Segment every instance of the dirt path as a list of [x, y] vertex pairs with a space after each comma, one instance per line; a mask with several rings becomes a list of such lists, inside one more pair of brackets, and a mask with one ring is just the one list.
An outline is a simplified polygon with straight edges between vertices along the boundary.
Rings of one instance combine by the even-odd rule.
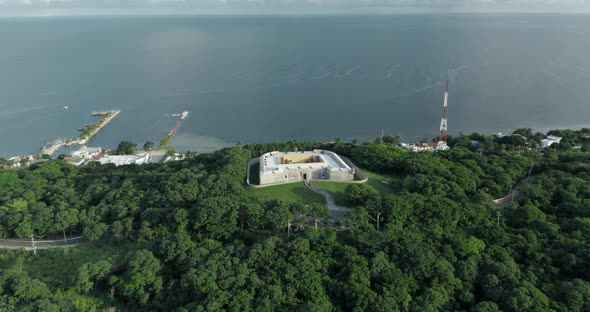
[[345, 222], [345, 214], [354, 210], [351, 208], [336, 205], [335, 201], [332, 195], [328, 192], [317, 188], [307, 181], [305, 181], [305, 185], [312, 191], [320, 194], [325, 197], [327, 206], [330, 213], [330, 219], [334, 221]]

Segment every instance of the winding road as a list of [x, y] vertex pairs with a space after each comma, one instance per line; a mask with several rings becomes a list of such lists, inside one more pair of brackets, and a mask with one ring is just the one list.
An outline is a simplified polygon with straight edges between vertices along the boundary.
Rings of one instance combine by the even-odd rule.
[[50, 247], [65, 248], [77, 247], [78, 246], [89, 242], [81, 236], [77, 237], [73, 237], [66, 240], [35, 240], [35, 244], [34, 248], [32, 240], [12, 239], [0, 239], [0, 248], [13, 249], [18, 249], [23, 248], [27, 250], [40, 249], [46, 249]]
[[518, 202], [524, 199], [524, 195], [522, 193], [522, 187], [528, 183], [534, 183], [536, 180], [536, 176], [531, 176], [519, 183], [515, 189], [512, 192], [505, 196], [497, 199], [494, 199], [493, 202], [496, 208], [499, 208], [509, 204], [513, 202]]

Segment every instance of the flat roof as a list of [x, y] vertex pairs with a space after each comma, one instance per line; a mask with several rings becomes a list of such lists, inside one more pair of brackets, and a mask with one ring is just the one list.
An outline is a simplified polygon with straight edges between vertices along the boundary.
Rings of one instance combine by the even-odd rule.
[[[292, 152], [272, 152], [261, 155], [260, 172], [264, 173], [281, 172], [284, 170], [292, 170], [308, 168], [312, 169], [325, 168], [329, 170], [353, 170], [335, 153], [330, 151], [314, 150], [315, 151]], [[288, 163], [281, 163], [281, 159], [287, 159], [292, 156], [296, 160], [302, 160], [306, 157], [317, 157], [320, 159], [317, 159], [312, 162]]]
[[101, 164], [105, 164], [110, 163], [117, 165], [117, 166], [122, 165], [134, 164], [138, 161], [143, 160], [143, 161], [147, 160], [148, 156], [147, 154], [143, 154], [141, 155], [110, 155], [100, 158], [99, 161]]

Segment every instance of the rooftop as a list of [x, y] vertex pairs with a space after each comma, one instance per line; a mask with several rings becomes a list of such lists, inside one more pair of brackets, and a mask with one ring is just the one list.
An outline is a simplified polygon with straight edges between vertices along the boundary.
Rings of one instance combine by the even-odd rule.
[[261, 156], [261, 163], [260, 172], [279, 172], [290, 169], [313, 168], [326, 168], [330, 170], [352, 170], [336, 153], [320, 150], [315, 150], [313, 151], [291, 152], [277, 152], [277, 151], [265, 154]]
[[143, 154], [141, 155], [110, 155], [102, 157], [98, 161], [102, 164], [106, 164], [111, 163], [117, 165], [115, 166], [134, 164], [143, 164], [149, 161], [149, 154]]

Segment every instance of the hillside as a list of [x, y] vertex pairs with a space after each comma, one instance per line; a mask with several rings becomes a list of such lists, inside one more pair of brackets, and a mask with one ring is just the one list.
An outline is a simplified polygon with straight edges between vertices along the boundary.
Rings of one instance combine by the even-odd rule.
[[[37, 250], [37, 255], [25, 250], [0, 250], [0, 311], [102, 311], [114, 306], [119, 311], [590, 311], [590, 142], [585, 131], [559, 131], [564, 138], [559, 145], [543, 151], [532, 148], [539, 136], [531, 132], [508, 138], [475, 134], [450, 138], [451, 151], [434, 153], [411, 153], [394, 145], [341, 143], [326, 144], [293, 142], [237, 146], [171, 163], [136, 166], [88, 165], [75, 168], [61, 161], [45, 161], [25, 170], [0, 170], [0, 238], [48, 238], [82, 235], [91, 242], [72, 249]], [[370, 183], [340, 187], [323, 185], [355, 210], [347, 216], [346, 229], [337, 231], [326, 225], [327, 208], [314, 198], [304, 201], [307, 195], [296, 187], [285, 187], [277, 193], [253, 191], [244, 185], [248, 160], [271, 150], [309, 150], [315, 148], [331, 150], [349, 157], [362, 168], [372, 172]], [[497, 209], [491, 200], [502, 197], [531, 174], [537, 178], [521, 186], [522, 198]], [[322, 226], [317, 231], [313, 225], [316, 218]], [[288, 236], [287, 223], [295, 225]]]

